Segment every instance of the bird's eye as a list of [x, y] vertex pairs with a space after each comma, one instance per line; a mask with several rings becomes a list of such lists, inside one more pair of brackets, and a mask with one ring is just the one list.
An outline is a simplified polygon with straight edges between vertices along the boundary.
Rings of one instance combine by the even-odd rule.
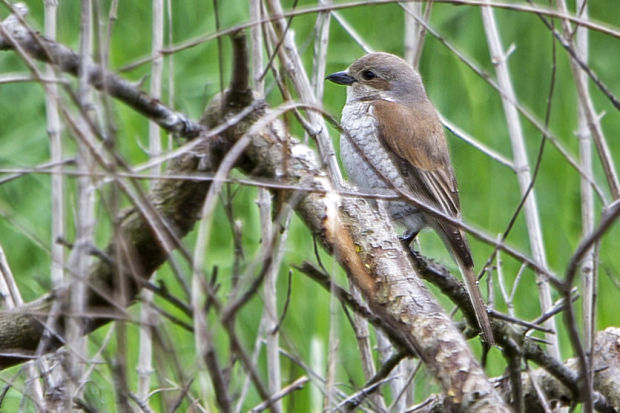
[[370, 70], [366, 70], [362, 72], [362, 77], [366, 80], [371, 80], [375, 78], [376, 76], [374, 72]]

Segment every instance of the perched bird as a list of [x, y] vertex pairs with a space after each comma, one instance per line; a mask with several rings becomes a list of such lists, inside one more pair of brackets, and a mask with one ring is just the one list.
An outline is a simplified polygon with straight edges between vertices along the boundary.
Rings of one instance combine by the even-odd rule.
[[[360, 58], [345, 71], [331, 74], [326, 78], [335, 83], [348, 86], [346, 104], [343, 109], [341, 123], [344, 130], [340, 144], [342, 162], [352, 182], [361, 189], [380, 194], [399, 192], [410, 196], [450, 217], [460, 218], [460, 205], [455, 177], [451, 164], [446, 138], [436, 110], [428, 98], [420, 76], [406, 61], [394, 55], [386, 53], [371, 53]], [[464, 233], [458, 226], [417, 207], [408, 200], [387, 202], [387, 209], [393, 220], [407, 228], [404, 238], [410, 243], [422, 228], [428, 226], [437, 232], [460, 267], [473, 305], [479, 326], [487, 343], [494, 344], [493, 337], [487, 312], [478, 287], [471, 252]]]

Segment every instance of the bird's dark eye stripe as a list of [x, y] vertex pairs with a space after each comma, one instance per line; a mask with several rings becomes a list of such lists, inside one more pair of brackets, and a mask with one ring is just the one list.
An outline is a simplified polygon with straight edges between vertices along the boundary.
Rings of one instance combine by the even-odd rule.
[[375, 78], [376, 76], [374, 72], [370, 70], [366, 70], [362, 72], [362, 77], [366, 80], [370, 80]]

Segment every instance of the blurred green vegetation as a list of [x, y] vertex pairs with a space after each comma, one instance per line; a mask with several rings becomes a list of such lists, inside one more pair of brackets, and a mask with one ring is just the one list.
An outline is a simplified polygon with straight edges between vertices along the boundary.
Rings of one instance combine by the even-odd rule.
[[[339, 366], [336, 381], [348, 390], [364, 383], [357, 346], [345, 313], [340, 309], [330, 318], [330, 295], [290, 266], [308, 260], [316, 262], [312, 236], [295, 216], [292, 222], [278, 281], [280, 311], [284, 304], [291, 270], [290, 306], [281, 326], [282, 348], [324, 373], [330, 322], [339, 328]], [[429, 94], [441, 114], [492, 149], [511, 159], [512, 153], [500, 98], [497, 92], [436, 39], [427, 34], [420, 69]], [[0, 186], [0, 240], [25, 300], [31, 300], [49, 291], [51, 196], [49, 175], [31, 174]], [[579, 175], [550, 143], [546, 144], [535, 188], [549, 267], [561, 277], [581, 235], [580, 188]], [[491, 234], [502, 234], [521, 197], [514, 173], [448, 133], [466, 221]], [[513, 84], [520, 103], [542, 121], [545, 117], [553, 60], [551, 35], [536, 15], [505, 10], [495, 10], [504, 48], [516, 47], [509, 58]], [[42, 86], [32, 83], [0, 84], [0, 168], [26, 168], [49, 161]], [[169, 102], [168, 72], [172, 66], [174, 95], [172, 106], [197, 120], [206, 102], [221, 88], [217, 42], [212, 40], [167, 57], [162, 101]], [[475, 64], [495, 77], [478, 8], [434, 3], [430, 25]], [[119, 2], [118, 17], [111, 26], [110, 69], [116, 70], [150, 54], [150, 2]], [[403, 55], [403, 10], [396, 4], [346, 9], [339, 11], [372, 48]], [[566, 52], [556, 43], [556, 75], [549, 128], [574, 158], [578, 158], [576, 94]], [[614, 227], [601, 244], [599, 264], [598, 327], [620, 325], [620, 314], [617, 310], [618, 288], [610, 278], [618, 280], [620, 232]], [[256, 188], [230, 184], [225, 192], [233, 195], [232, 209], [242, 228], [244, 252], [240, 283], [247, 286], [254, 275], [244, 270], [254, 262], [261, 245]], [[224, 301], [231, 289], [234, 252], [231, 225], [221, 204], [217, 209], [205, 261], [207, 274], [217, 268], [220, 298]], [[147, 160], [147, 121], [121, 103], [113, 103], [117, 148], [129, 163], [136, 165]], [[212, 2], [174, 1], [171, 35], [175, 44], [216, 31]], [[199, 394], [206, 378], [197, 373], [193, 335], [172, 323], [163, 323], [158, 328], [177, 357], [185, 378], [197, 376], [191, 391], [215, 408], [214, 396]], [[620, 40], [600, 33], [590, 32], [590, 65], [601, 79], [616, 95], [620, 94], [620, 73], [617, 69]], [[343, 69], [365, 52], [352, 41], [348, 33], [332, 18], [326, 73]], [[98, 368], [86, 386], [86, 399], [104, 411], [115, 409], [113, 369]], [[620, 117], [606, 97], [590, 84], [597, 111], [605, 114], [601, 123], [614, 158], [619, 159]], [[124, 353], [130, 387], [135, 391], [138, 331], [135, 322], [129, 322], [124, 349], [112, 339], [103, 352], [108, 361]], [[252, 350], [263, 308], [262, 295], [258, 295], [243, 308], [236, 321], [237, 331], [248, 351]], [[534, 274], [527, 269], [515, 297], [516, 316], [530, 320], [540, 315]], [[77, 50], [79, 43], [79, 2], [60, 2], [58, 40]], [[291, 26], [309, 72], [312, 68], [315, 14], [294, 17]], [[247, 1], [228, 0], [220, 5], [222, 29], [248, 22]], [[616, 0], [590, 2], [592, 19], [619, 28], [620, 21]], [[420, 235], [421, 251], [455, 269], [446, 251], [433, 233]], [[311, 398], [312, 384], [285, 400], [286, 411], [318, 411]], [[346, 96], [343, 88], [327, 83], [323, 102], [327, 111], [338, 117]], [[530, 164], [536, 159], [542, 134], [521, 116]], [[529, 241], [522, 213], [507, 242], [529, 253]], [[210, 318], [219, 358], [225, 362], [230, 357], [226, 333], [214, 318]], [[0, 53], [0, 73], [27, 72], [25, 65], [11, 52]], [[74, 179], [67, 176], [67, 238], [72, 236], [75, 205]], [[2, 403], [2, 410], [11, 411], [22, 403], [23, 378], [19, 378]], [[166, 264], [156, 279], [181, 298], [183, 292]], [[110, 231], [108, 213], [100, 206], [96, 212], [103, 228], [98, 229], [98, 246], [106, 245]], [[43, 32], [43, 2], [30, 2], [29, 23]], [[290, 383], [305, 372], [294, 363], [283, 357], [283, 383]], [[331, 258], [320, 251], [321, 261], [340, 284], [347, 285], [346, 278]], [[478, 267], [484, 263], [493, 249], [470, 237]], [[487, 372], [492, 375], [503, 374], [504, 363], [498, 351], [492, 351]], [[503, 272], [509, 284], [519, 271], [519, 264], [503, 254]], [[151, 73], [148, 63], [121, 75], [136, 82]], [[111, 328], [107, 326], [89, 337], [90, 349], [96, 352]], [[275, 105], [283, 101], [270, 74], [267, 78], [268, 101]], [[232, 375], [232, 394], [238, 394], [245, 376], [238, 362]], [[222, 40], [224, 84], [228, 78], [230, 47], [227, 39]], [[596, 182], [610, 195], [598, 159], [594, 155]], [[574, 355], [563, 329], [560, 333], [563, 356]], [[181, 378], [171, 364], [158, 374], [180, 382]], [[161, 299], [155, 299], [161, 307], [189, 323], [185, 316]], [[74, 140], [65, 129], [66, 156], [73, 156]], [[435, 384], [419, 380], [419, 395], [436, 389]], [[245, 409], [261, 402], [259, 396], [251, 389]], [[2, 372], [1, 381], [9, 381], [21, 367]], [[257, 368], [265, 378], [266, 361], [262, 351]], [[105, 26], [110, 1], [102, 1], [102, 16]], [[501, 310], [507, 309], [496, 289], [496, 307]], [[177, 257], [188, 280], [190, 272], [187, 264]], [[184, 243], [192, 250], [194, 234], [189, 234]], [[448, 310], [453, 306], [439, 294], [435, 294]], [[139, 308], [135, 305], [130, 311], [136, 321]], [[153, 387], [164, 387], [170, 383], [158, 383], [153, 377]], [[311, 1], [300, 1], [298, 7], [316, 4]], [[291, 125], [292, 131], [301, 134], [299, 125]], [[160, 393], [153, 397], [164, 408]], [[335, 130], [330, 128], [335, 143], [339, 139]], [[322, 360], [312, 351], [318, 345]], [[287, 10], [294, 4], [289, 0], [284, 5]]]

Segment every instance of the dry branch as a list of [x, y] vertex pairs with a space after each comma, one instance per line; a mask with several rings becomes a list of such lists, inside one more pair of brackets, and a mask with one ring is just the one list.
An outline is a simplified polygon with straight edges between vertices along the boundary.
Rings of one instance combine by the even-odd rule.
[[[460, 333], [420, 280], [387, 217], [373, 209], [365, 199], [341, 198], [325, 174], [311, 149], [283, 134], [284, 128], [267, 118], [254, 125], [248, 133], [251, 139], [247, 152], [253, 172], [274, 179], [287, 176], [286, 183], [314, 188], [319, 192], [301, 192], [296, 211], [323, 246], [335, 256], [364, 295], [371, 309], [385, 321], [394, 334], [399, 336], [409, 352], [417, 354], [427, 365], [441, 385], [445, 393], [452, 396], [452, 402], [469, 411], [507, 411], [503, 403], [491, 386]], [[217, 111], [223, 106], [217, 102], [210, 104], [210, 115], [221, 119], [228, 115]], [[258, 129], [259, 134], [251, 130]]]
[[[595, 388], [599, 391], [594, 393], [594, 406], [597, 411], [611, 413], [620, 411], [620, 399], [617, 392], [620, 387], [620, 330], [616, 328], [609, 328], [598, 333], [595, 339], [593, 356]], [[542, 413], [546, 410], [541, 402], [539, 391], [543, 394], [548, 406], [554, 409], [571, 406], [579, 402], [574, 391], [568, 388], [544, 369], [535, 369], [521, 373], [521, 383], [523, 387], [524, 403], [524, 411], [531, 413]], [[441, 408], [443, 401], [443, 396], [431, 396], [417, 408], [409, 410], [420, 413], [436, 411]], [[508, 379], [504, 378], [498, 382], [505, 398], [509, 399], [511, 392], [511, 384]], [[576, 374], [577, 368], [577, 359], [571, 359], [564, 363], [564, 368], [571, 370]]]
[[[0, 368], [5, 368], [36, 356], [39, 343], [44, 336], [47, 315], [56, 300], [65, 300], [66, 286], [13, 310], [0, 312]], [[133, 298], [141, 286], [141, 280], [146, 280], [155, 269], [165, 262], [169, 253], [159, 243], [150, 225], [137, 211], [133, 210], [127, 214], [120, 225], [119, 232], [126, 246], [132, 246], [131, 262], [121, 257], [128, 285], [131, 289], [128, 295]], [[161, 218], [177, 239], [183, 236], [193, 227], [210, 182], [167, 180], [163, 179], [155, 184], [150, 199], [156, 207]], [[99, 314], [85, 320], [85, 334], [118, 316], [114, 303], [110, 303], [106, 297], [114, 297], [115, 284], [115, 246], [112, 242], [106, 251], [112, 262], [99, 260], [90, 268], [87, 277], [89, 287], [87, 314]], [[201, 142], [199, 156], [195, 153], [185, 155], [176, 160], [169, 169], [168, 173], [195, 173], [200, 164], [213, 166], [217, 163], [213, 156], [207, 163], [203, 157], [219, 152], [212, 149], [222, 142], [212, 139]], [[63, 340], [63, 328], [66, 319], [61, 310], [57, 321], [59, 325], [45, 348], [39, 348], [38, 352], [49, 352], [61, 345]], [[128, 268], [139, 268], [139, 274], [130, 272]]]

